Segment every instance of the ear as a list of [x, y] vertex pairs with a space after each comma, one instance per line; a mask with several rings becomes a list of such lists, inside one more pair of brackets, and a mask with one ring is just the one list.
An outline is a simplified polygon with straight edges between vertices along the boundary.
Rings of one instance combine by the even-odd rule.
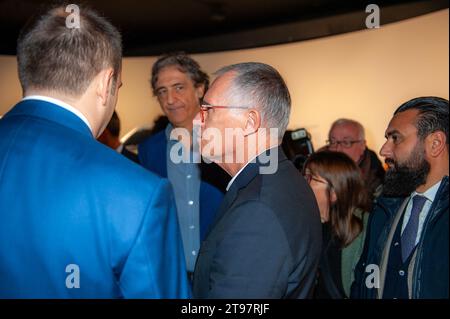
[[445, 149], [446, 145], [446, 136], [444, 132], [440, 131], [435, 131], [437, 132], [432, 133], [427, 136], [425, 140], [426, 154], [431, 157], [434, 158], [438, 157]]
[[256, 110], [253, 109], [248, 112], [247, 117], [247, 121], [245, 125], [244, 131], [244, 135], [247, 136], [249, 135], [257, 132], [261, 125], [261, 118], [260, 113]]
[[335, 191], [332, 187], [331, 189], [330, 194], [330, 203], [333, 204], [337, 201], [337, 196]]
[[109, 91], [112, 89], [112, 84], [114, 75], [114, 71], [112, 68], [108, 68], [103, 70], [97, 75], [97, 80], [98, 80], [96, 92], [97, 96], [100, 100], [103, 106], [107, 105], [108, 99], [111, 93], [113, 93]]

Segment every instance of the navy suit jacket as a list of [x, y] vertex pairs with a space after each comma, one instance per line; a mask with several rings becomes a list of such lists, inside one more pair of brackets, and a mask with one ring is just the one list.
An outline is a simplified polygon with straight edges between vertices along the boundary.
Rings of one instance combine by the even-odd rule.
[[[138, 145], [138, 150], [139, 162], [147, 169], [167, 179], [167, 141], [164, 129], [144, 141]], [[218, 188], [203, 180], [204, 177], [202, 173], [202, 180], [200, 186], [200, 196], [199, 200], [200, 204], [200, 240], [204, 239], [205, 235], [214, 219], [224, 195]]]
[[189, 286], [186, 276], [184, 257], [172, 192], [168, 182], [126, 159], [120, 154], [96, 141], [85, 123], [74, 114], [54, 104], [37, 100], [27, 100], [19, 103], [0, 121], [0, 298], [181, 298], [190, 297]]
[[287, 160], [282, 150], [278, 147], [278, 170], [273, 174], [259, 174], [260, 162], [251, 163], [237, 176], [226, 195], [220, 208], [217, 217], [200, 249], [194, 274], [193, 293], [195, 298], [306, 298], [311, 296], [311, 291], [315, 283], [316, 271], [320, 256], [322, 239], [319, 212], [313, 192], [291, 162]]

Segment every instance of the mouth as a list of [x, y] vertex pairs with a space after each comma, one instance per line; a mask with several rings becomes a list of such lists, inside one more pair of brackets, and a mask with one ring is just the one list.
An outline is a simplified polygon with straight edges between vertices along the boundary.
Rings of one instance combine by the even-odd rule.
[[391, 169], [395, 167], [395, 161], [391, 159], [386, 159], [385, 162], [387, 166]]
[[184, 108], [184, 106], [169, 106], [171, 107], [166, 107], [166, 110], [170, 112], [176, 111]]

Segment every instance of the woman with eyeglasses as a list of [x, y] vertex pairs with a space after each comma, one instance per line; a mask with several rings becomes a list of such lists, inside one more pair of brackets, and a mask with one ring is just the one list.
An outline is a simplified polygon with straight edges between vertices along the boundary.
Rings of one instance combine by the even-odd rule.
[[352, 159], [343, 153], [327, 151], [322, 151], [311, 155], [304, 164], [303, 174], [314, 192], [319, 207], [321, 220], [323, 227], [323, 243], [321, 260], [319, 266], [317, 280], [314, 297], [320, 299], [337, 299], [349, 297], [351, 284], [354, 278], [353, 272], [362, 252], [368, 215], [366, 211], [369, 207], [367, 191], [359, 169]]

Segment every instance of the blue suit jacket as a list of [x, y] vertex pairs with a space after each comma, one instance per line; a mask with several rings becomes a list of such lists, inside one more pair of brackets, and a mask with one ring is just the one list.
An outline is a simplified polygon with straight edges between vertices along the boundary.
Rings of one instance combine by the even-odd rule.
[[[35, 100], [19, 102], [0, 122], [0, 298], [183, 298], [191, 296], [186, 275], [183, 251], [172, 192], [168, 181], [148, 172], [95, 140], [86, 124], [72, 113], [51, 103]], [[79, 278], [79, 288], [74, 288], [75, 279]], [[68, 265], [77, 265], [75, 270]]]
[[[165, 134], [165, 129], [148, 138], [138, 146], [139, 161], [147, 169], [163, 177], [167, 178], [167, 140]], [[204, 240], [206, 234], [210, 226], [213, 221], [224, 196], [222, 192], [215, 187], [204, 181], [201, 181], [200, 188], [200, 240]]]

